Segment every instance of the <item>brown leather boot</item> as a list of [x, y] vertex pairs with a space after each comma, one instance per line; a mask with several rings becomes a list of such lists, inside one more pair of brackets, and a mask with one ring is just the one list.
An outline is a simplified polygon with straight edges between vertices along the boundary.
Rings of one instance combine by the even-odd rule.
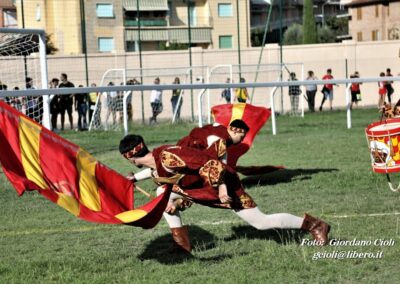
[[188, 227], [186, 226], [182, 226], [184, 227], [172, 228], [171, 229], [173, 239], [175, 251], [183, 252], [186, 253], [190, 253], [192, 248], [190, 242], [188, 231]]
[[317, 243], [319, 245], [326, 245], [328, 242], [328, 234], [330, 230], [330, 225], [323, 221], [317, 218], [310, 216], [312, 215], [305, 214], [304, 220], [301, 229], [309, 231], [312, 235], [314, 239]]

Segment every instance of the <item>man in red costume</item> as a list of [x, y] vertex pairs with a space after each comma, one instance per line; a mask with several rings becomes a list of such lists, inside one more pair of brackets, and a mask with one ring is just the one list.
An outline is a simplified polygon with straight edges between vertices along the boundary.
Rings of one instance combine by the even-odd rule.
[[[187, 207], [189, 202], [193, 202], [212, 207], [232, 209], [236, 214], [250, 225], [260, 230], [264, 230], [277, 228], [284, 229], [304, 229], [311, 233], [317, 244], [324, 245], [328, 242], [329, 225], [323, 221], [306, 214], [304, 218], [298, 217], [287, 213], [271, 214], [267, 215], [261, 212], [252, 198], [244, 190], [237, 174], [230, 165], [223, 162], [226, 157], [226, 146], [238, 144], [244, 139], [249, 127], [244, 123], [236, 122], [227, 127], [212, 129], [208, 126], [204, 129], [196, 129], [187, 137], [180, 140], [177, 146], [163, 146], [155, 148], [151, 153], [147, 148], [141, 136], [133, 135], [128, 135], [121, 140], [119, 149], [122, 155], [137, 167], [146, 167], [147, 169], [129, 177], [133, 182], [151, 177], [159, 186], [156, 193], [161, 194], [167, 186], [172, 188], [170, 201], [165, 211], [164, 216], [172, 232], [175, 246], [183, 252], [191, 252], [191, 247], [187, 227], [183, 225], [180, 215], [179, 209]], [[196, 138], [195, 134], [204, 133]]]

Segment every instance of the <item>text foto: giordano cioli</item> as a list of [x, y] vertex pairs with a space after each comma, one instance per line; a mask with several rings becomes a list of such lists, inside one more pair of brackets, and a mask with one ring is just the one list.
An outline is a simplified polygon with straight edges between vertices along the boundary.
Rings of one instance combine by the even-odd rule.
[[[349, 240], [333, 239], [329, 240], [328, 245], [331, 246], [346, 246], [353, 247], [372, 246], [394, 246], [396, 240], [392, 239], [388, 239], [380, 238], [372, 240], [361, 240], [354, 238], [356, 239]], [[301, 246], [319, 246], [323, 245], [319, 241], [307, 239], [302, 239]]]

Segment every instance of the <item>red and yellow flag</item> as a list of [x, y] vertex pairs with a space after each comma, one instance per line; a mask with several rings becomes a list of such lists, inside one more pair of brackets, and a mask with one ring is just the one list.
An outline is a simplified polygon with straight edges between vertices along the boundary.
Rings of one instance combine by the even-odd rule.
[[256, 135], [271, 115], [271, 111], [263, 107], [260, 107], [249, 104], [243, 103], [236, 103], [234, 104], [225, 104], [213, 106], [211, 110], [215, 121], [227, 127], [230, 123], [232, 121], [236, 119], [241, 119], [248, 125], [250, 129], [242, 143], [228, 147], [228, 164], [231, 166], [236, 166], [237, 161], [243, 154], [247, 152], [252, 144], [254, 139]]
[[20, 196], [26, 191], [36, 191], [81, 219], [88, 221], [109, 224], [126, 224], [148, 228], [154, 227], [161, 218], [168, 201], [169, 191], [163, 194], [138, 208], [134, 208], [134, 184], [121, 175], [97, 161], [95, 158], [78, 146], [53, 133], [1, 101], [0, 102], [0, 161], [5, 174]]

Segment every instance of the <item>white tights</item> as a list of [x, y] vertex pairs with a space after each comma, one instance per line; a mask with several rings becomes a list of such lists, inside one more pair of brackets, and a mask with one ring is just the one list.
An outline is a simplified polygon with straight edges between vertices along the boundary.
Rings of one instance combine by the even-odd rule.
[[255, 208], [245, 209], [238, 211], [233, 212], [250, 225], [259, 230], [266, 230], [275, 228], [278, 229], [300, 229], [303, 223], [304, 219], [287, 213], [267, 214], [262, 213], [256, 206]]
[[[303, 218], [293, 215], [286, 213], [269, 214], [265, 214], [258, 209], [258, 207], [254, 207], [256, 208], [244, 209], [237, 211], [232, 211], [237, 215], [243, 220], [253, 227], [259, 230], [278, 229], [300, 229], [303, 223]], [[168, 224], [170, 228], [182, 227], [183, 223], [178, 209], [174, 214], [163, 213], [163, 215]], [[181, 196], [175, 193], [171, 193], [169, 200], [171, 202], [178, 198], [182, 198]], [[161, 186], [157, 188], [157, 196], [164, 192], [164, 188]]]

